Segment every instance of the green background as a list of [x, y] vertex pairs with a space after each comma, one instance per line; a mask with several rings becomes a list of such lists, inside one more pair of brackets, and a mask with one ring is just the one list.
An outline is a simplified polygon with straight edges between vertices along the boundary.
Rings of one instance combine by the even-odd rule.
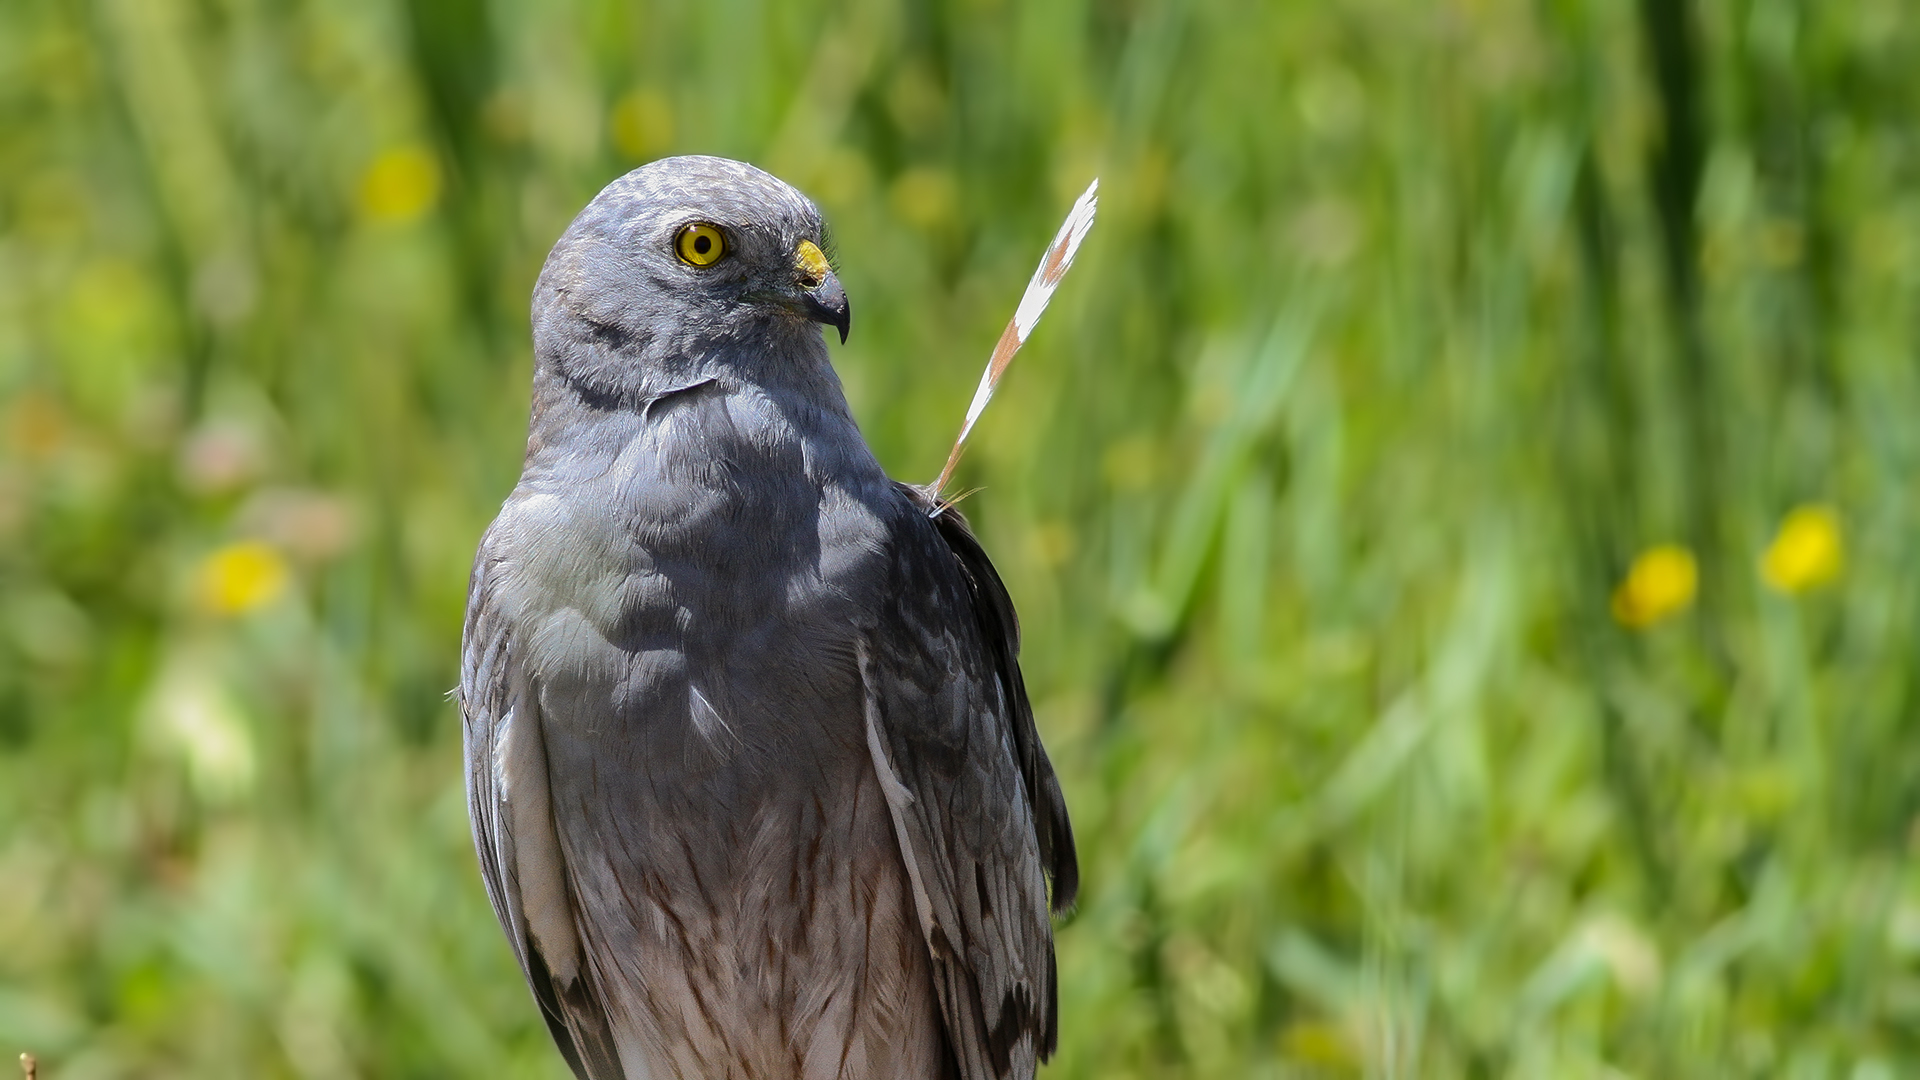
[[[528, 385], [527, 295], [548, 245], [601, 184], [653, 155], [700, 151], [752, 159], [810, 192], [828, 213], [856, 324], [835, 362], [881, 461], [909, 480], [935, 474], [988, 351], [1071, 198], [1098, 173], [1102, 216], [1077, 265], [977, 432], [959, 483], [1025, 618], [1027, 679], [1082, 842], [1085, 899], [1061, 931], [1062, 1077], [1850, 1077], [1920, 1075], [1920, 750], [1915, 478], [1920, 446], [1920, 30], [1903, 0], [1430, 0], [659, 4], [558, 0], [7, 0], [0, 4], [0, 1049], [40, 1053], [45, 1078], [563, 1076], [483, 895], [467, 838], [452, 687], [469, 555], [519, 468]], [[1833, 507], [1846, 551], [1837, 580], [1786, 595], [1755, 570], [1787, 511], [1805, 503]], [[1697, 598], [1642, 629], [1621, 625], [1609, 604], [1637, 553], [1670, 542], [1698, 559]], [[224, 595], [207, 581], [236, 549], [256, 568]]]

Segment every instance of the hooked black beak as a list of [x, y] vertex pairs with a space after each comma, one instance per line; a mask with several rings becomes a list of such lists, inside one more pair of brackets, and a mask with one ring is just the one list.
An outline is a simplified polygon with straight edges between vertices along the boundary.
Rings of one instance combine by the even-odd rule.
[[795, 253], [796, 283], [801, 290], [802, 306], [809, 319], [837, 328], [842, 344], [847, 340], [850, 327], [850, 305], [843, 287], [831, 270], [821, 249], [811, 241], [802, 240]]
[[842, 345], [847, 341], [850, 327], [850, 305], [843, 288], [834, 275], [830, 272], [817, 285], [803, 293], [805, 310], [812, 320], [837, 328]]

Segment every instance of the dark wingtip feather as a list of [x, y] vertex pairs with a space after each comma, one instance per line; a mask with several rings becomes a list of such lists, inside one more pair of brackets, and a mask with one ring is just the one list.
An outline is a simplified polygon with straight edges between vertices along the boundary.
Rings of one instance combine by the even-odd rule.
[[1047, 775], [1043, 786], [1047, 804], [1045, 816], [1049, 822], [1052, 849], [1049, 873], [1052, 880], [1051, 910], [1055, 915], [1066, 914], [1077, 902], [1080, 882], [1077, 858], [1077, 849], [1063, 793], [1048, 761], [1045, 765]]
[[[579, 1080], [624, 1080], [624, 1070], [619, 1061], [605, 1012], [582, 977], [563, 988], [552, 975], [537, 945], [529, 939], [526, 951], [529, 981], [553, 1039], [569, 1067]], [[569, 1013], [574, 1019], [574, 1025], [567, 1022]]]

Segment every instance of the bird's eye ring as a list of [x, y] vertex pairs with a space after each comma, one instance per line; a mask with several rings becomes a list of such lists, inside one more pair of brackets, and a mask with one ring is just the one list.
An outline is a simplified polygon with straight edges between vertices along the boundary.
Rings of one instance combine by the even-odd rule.
[[727, 245], [724, 233], [715, 225], [703, 222], [696, 222], [684, 226], [677, 235], [675, 243], [676, 252], [681, 260], [695, 267], [709, 267], [725, 256]]

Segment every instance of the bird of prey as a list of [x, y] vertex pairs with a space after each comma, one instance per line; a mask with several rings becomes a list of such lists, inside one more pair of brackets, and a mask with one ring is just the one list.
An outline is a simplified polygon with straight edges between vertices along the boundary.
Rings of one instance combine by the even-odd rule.
[[822, 216], [795, 188], [751, 166], [708, 156], [657, 160], [614, 181], [580, 213], [552, 250], [533, 293], [533, 405], [523, 475], [479, 545], [469, 591], [460, 689], [471, 821], [487, 892], [561, 1054], [582, 1080], [936, 1080], [1025, 1080], [1056, 1047], [1058, 1014], [1051, 916], [1073, 902], [1079, 873], [1063, 795], [1037, 733], [1018, 662], [1018, 623], [1006, 589], [964, 520], [931, 489], [891, 481], [861, 438], [829, 361], [821, 323], [848, 334], [850, 304], [824, 255]]

